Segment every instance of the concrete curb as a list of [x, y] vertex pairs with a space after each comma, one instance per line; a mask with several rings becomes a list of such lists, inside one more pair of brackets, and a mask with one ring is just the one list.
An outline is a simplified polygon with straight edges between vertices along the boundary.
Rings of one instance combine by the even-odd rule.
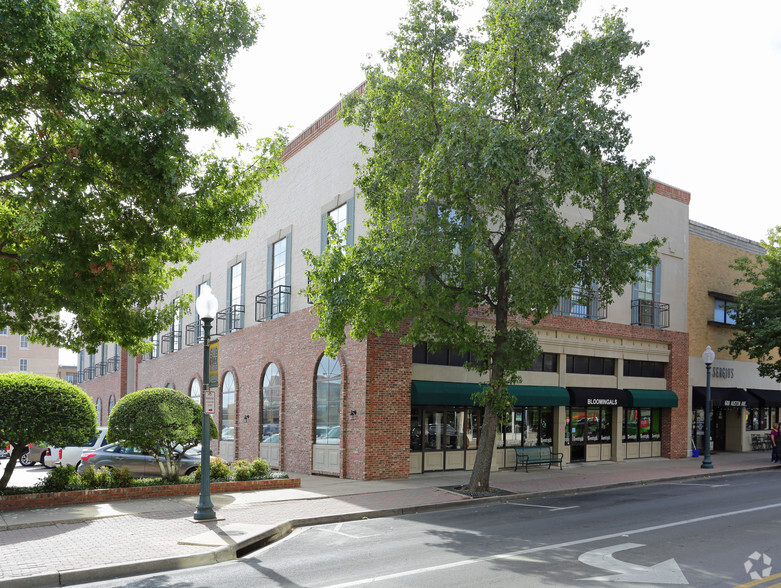
[[232, 560], [272, 544], [289, 534], [294, 528], [368, 519], [383, 518], [431, 512], [456, 508], [474, 507], [529, 498], [559, 496], [620, 488], [735, 475], [768, 470], [778, 470], [777, 465], [747, 470], [717, 471], [710, 470], [706, 473], [614, 483], [566, 489], [516, 493], [503, 495], [477, 498], [466, 498], [462, 501], [399, 507], [359, 512], [300, 518], [287, 521], [270, 528], [259, 534], [245, 539], [235, 544], [212, 549], [200, 554], [146, 560], [98, 567], [63, 571], [16, 578], [0, 579], [0, 588], [34, 588], [57, 587], [89, 582], [203, 566]]

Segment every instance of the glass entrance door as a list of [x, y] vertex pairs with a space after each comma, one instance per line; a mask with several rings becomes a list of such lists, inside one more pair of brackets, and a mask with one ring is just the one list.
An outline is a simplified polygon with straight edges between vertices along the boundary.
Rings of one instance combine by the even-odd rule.
[[568, 411], [566, 439], [570, 447], [570, 462], [581, 462], [586, 460], [586, 437], [588, 426], [586, 407], [569, 407]]

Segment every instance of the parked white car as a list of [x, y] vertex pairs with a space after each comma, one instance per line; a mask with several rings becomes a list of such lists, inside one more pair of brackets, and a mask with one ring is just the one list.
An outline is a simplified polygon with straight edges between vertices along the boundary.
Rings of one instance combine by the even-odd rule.
[[106, 437], [107, 427], [98, 427], [98, 436], [90, 440], [82, 446], [71, 446], [60, 448], [51, 447], [51, 455], [46, 455], [44, 463], [47, 467], [70, 465], [78, 467], [83, 449], [97, 449], [106, 445], [107, 443]]

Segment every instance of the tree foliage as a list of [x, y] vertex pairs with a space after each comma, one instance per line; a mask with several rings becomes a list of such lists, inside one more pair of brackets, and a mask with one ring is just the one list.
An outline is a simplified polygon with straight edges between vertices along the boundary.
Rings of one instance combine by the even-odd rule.
[[576, 286], [594, 287], [605, 304], [654, 259], [658, 240], [631, 244], [635, 222], [645, 220], [650, 201], [649, 161], [628, 161], [624, 154], [631, 137], [619, 102], [639, 86], [639, 72], [629, 61], [643, 53], [645, 44], [634, 41], [619, 11], [605, 15], [590, 28], [575, 29], [572, 21], [579, 7], [578, 0], [491, 0], [477, 33], [465, 33], [457, 28], [460, 0], [411, 0], [409, 13], [394, 35], [395, 46], [381, 54], [383, 63], [367, 67], [365, 91], [345, 99], [345, 123], [359, 125], [373, 137], [357, 180], [369, 217], [366, 234], [351, 249], [334, 233], [327, 251], [319, 257], [309, 254], [311, 284], [307, 290], [320, 321], [314, 335], [325, 338], [330, 356], [344, 344], [346, 327], [356, 340], [409, 324], [404, 341], [454, 349], [477, 359], [467, 367], [485, 374], [487, 384], [477, 400], [486, 406], [471, 490], [487, 489], [497, 425], [510, 401], [506, 385], [520, 380], [518, 371], [529, 367], [539, 350], [531, 324], [550, 313], [561, 296], [569, 296]]
[[97, 414], [93, 403], [84, 391], [72, 384], [56, 378], [26, 373], [0, 373], [0, 440], [13, 444], [13, 449], [0, 481], [0, 491], [6, 487], [16, 463], [30, 443], [64, 446], [73, 445], [80, 446], [96, 435]]
[[[146, 453], [155, 457], [164, 479], [172, 481], [178, 479], [178, 469], [181, 453], [199, 444], [201, 440], [202, 424], [202, 408], [196, 401], [180, 392], [169, 388], [149, 388], [128, 394], [119, 400], [109, 416], [107, 438], [111, 442], [118, 442], [139, 448]], [[210, 435], [212, 439], [218, 438], [217, 426], [210, 417]]]
[[[234, 157], [218, 156], [214, 150], [195, 154], [188, 146], [188, 133], [206, 130], [233, 139], [244, 130], [230, 108], [227, 68], [239, 50], [255, 42], [260, 16], [239, 0], [76, 0], [62, 4], [56, 0], [0, 0], [0, 276], [0, 323], [49, 345], [93, 349], [102, 341], [114, 341], [134, 351], [140, 341], [171, 323], [176, 309], [160, 304], [162, 293], [195, 257], [195, 248], [204, 241], [241, 237], [261, 212], [260, 183], [280, 171], [284, 136], [261, 140], [252, 148], [242, 146]], [[78, 316], [72, 328], [58, 321], [61, 308]]]
[[769, 231], [767, 240], [762, 242], [767, 255], [750, 258], [746, 257], [736, 260], [732, 267], [741, 273], [741, 277], [736, 281], [736, 285], [743, 285], [748, 288], [737, 296], [737, 311], [734, 315], [735, 321], [735, 329], [726, 348], [734, 358], [745, 352], [750, 359], [757, 360], [759, 375], [781, 381], [781, 360], [779, 354], [781, 347], [781, 225]]

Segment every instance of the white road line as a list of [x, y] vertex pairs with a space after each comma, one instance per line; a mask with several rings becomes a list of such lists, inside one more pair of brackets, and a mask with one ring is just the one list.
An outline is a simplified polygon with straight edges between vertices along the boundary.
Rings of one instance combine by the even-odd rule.
[[691, 524], [775, 508], [781, 508], [781, 503], [775, 503], [769, 505], [705, 516], [659, 525], [623, 531], [615, 533], [531, 548], [480, 558], [471, 558], [434, 566], [416, 569], [343, 583], [329, 586], [324, 588], [345, 588], [406, 577], [501, 559], [509, 559], [525, 555], [564, 548], [583, 544], [617, 538]]
[[732, 484], [718, 484], [696, 483], [679, 483], [671, 482], [669, 483], [664, 483], [667, 485], [685, 486], [706, 487], [714, 488], [721, 487], [726, 487]]

